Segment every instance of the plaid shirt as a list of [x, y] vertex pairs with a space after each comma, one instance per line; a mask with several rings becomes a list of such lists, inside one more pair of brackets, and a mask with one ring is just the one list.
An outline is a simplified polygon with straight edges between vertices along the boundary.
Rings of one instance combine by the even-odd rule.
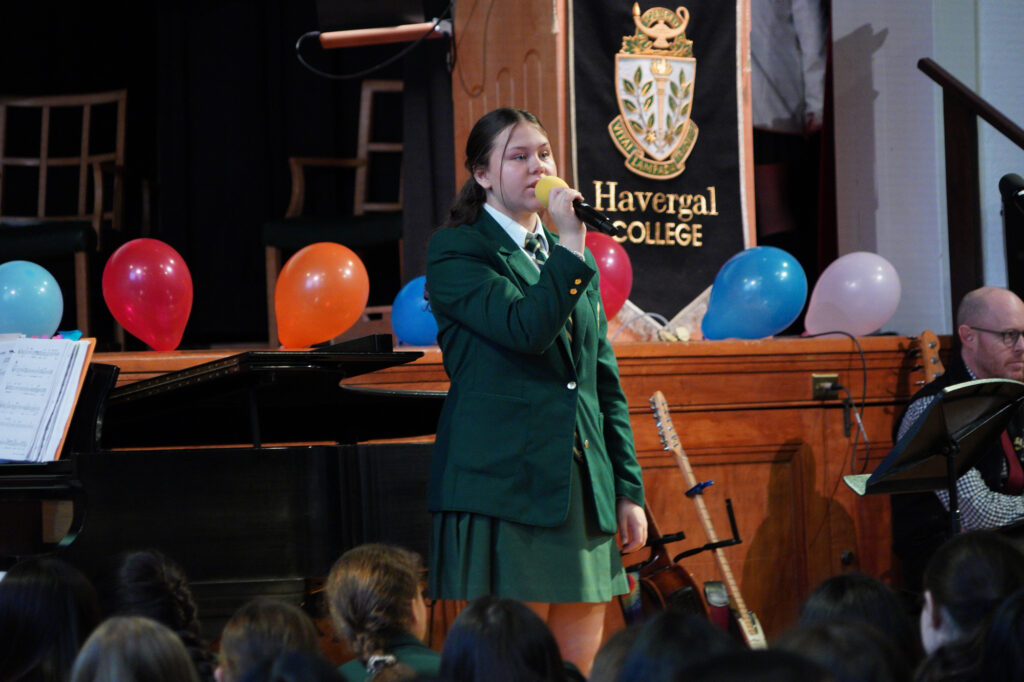
[[[1024, 520], [1024, 496], [1003, 494], [990, 489], [977, 468], [972, 468], [957, 480], [957, 499], [961, 514], [961, 526], [964, 531], [1000, 527]], [[920, 398], [909, 405], [899, 427], [897, 438], [901, 438], [918, 419], [924, 414], [928, 407], [938, 396], [932, 395]], [[949, 495], [947, 490], [936, 490], [936, 494], [945, 508], [949, 510]], [[1007, 476], [1007, 466], [1004, 460], [1002, 467], [1002, 478]], [[967, 368], [972, 379], [978, 378]]]

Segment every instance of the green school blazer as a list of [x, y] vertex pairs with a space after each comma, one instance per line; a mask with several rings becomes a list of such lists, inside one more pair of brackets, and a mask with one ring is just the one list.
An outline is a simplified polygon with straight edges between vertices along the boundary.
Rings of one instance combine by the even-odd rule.
[[[616, 500], [620, 495], [643, 504], [642, 472], [636, 459], [626, 400], [621, 388], [615, 355], [607, 338], [607, 321], [601, 306], [596, 263], [589, 250], [583, 261], [564, 248], [553, 248], [541, 271], [485, 210], [474, 224], [437, 230], [428, 245], [426, 273], [430, 305], [438, 324], [438, 340], [451, 386], [440, 419], [432, 461], [428, 500], [431, 511], [473, 512], [525, 524], [554, 527], [565, 521], [569, 506], [574, 430], [578, 428], [601, 529], [609, 534], [617, 531]], [[571, 343], [564, 327], [571, 312], [574, 326]], [[555, 245], [558, 237], [547, 231], [548, 244]]]

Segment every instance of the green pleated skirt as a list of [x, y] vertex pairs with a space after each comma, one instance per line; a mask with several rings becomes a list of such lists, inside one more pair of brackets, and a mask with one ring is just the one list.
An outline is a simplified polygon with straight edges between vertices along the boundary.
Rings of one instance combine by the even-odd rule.
[[574, 459], [571, 477], [571, 493], [568, 517], [562, 525], [552, 528], [532, 526], [467, 512], [438, 512], [433, 515], [430, 564], [430, 595], [436, 599], [471, 600], [483, 595], [512, 598], [522, 601], [554, 603], [579, 602], [606, 602], [627, 591], [627, 583], [615, 538], [599, 529], [588, 476], [582, 476], [584, 464]]

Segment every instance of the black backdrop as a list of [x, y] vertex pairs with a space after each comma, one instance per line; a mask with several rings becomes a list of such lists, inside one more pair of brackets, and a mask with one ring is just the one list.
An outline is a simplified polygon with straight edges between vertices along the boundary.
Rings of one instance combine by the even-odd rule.
[[[314, 0], [217, 0], [154, 3], [126, 0], [2, 2], [0, 6], [0, 94], [54, 94], [128, 88], [125, 240], [145, 235], [163, 240], [179, 251], [192, 273], [195, 297], [182, 347], [263, 341], [266, 337], [263, 255], [260, 224], [285, 212], [289, 195], [287, 156], [354, 155], [360, 80], [334, 81], [316, 76], [299, 65], [293, 49], [297, 37], [318, 27]], [[401, 60], [371, 77], [407, 79], [406, 107], [413, 103], [427, 114], [413, 117], [394, 111], [394, 126], [411, 119], [421, 128], [407, 140], [406, 155], [418, 173], [416, 182], [406, 182], [405, 202], [421, 207], [412, 225], [406, 224], [406, 280], [420, 274], [422, 245], [444, 206], [440, 197], [452, 197], [450, 95], [445, 64], [445, 41], [428, 41], [409, 59]], [[320, 52], [314, 46], [309, 58], [328, 71], [345, 73], [359, 71], [394, 54], [400, 47], [387, 45]], [[94, 270], [94, 320], [102, 345], [109, 328], [98, 284], [105, 253]], [[55, 273], [65, 292], [73, 290], [69, 269]], [[74, 326], [73, 308], [66, 304], [62, 329]], [[345, 189], [338, 201], [351, 201], [351, 192]], [[435, 181], [435, 166], [444, 169]]]
[[[587, 198], [612, 219], [624, 222], [701, 224], [701, 244], [682, 246], [657, 243], [650, 227], [644, 241], [628, 239], [622, 243], [633, 265], [633, 287], [629, 298], [642, 309], [672, 317], [710, 285], [722, 264], [744, 248], [744, 229], [740, 200], [741, 183], [736, 81], [736, 3], [719, 0], [692, 0], [686, 4], [690, 18], [684, 35], [692, 42], [696, 68], [691, 117], [700, 130], [683, 172], [673, 179], [648, 179], [628, 171], [608, 132], [609, 123], [620, 113], [616, 97], [615, 54], [622, 49], [623, 37], [635, 33], [630, 0], [576, 0], [573, 4], [576, 133], [577, 137], [577, 185]], [[617, 191], [711, 195], [707, 187], [714, 186], [716, 214], [681, 218], [652, 210], [619, 211], [595, 191], [595, 180], [606, 190], [615, 181]], [[653, 4], [674, 9], [677, 3]]]

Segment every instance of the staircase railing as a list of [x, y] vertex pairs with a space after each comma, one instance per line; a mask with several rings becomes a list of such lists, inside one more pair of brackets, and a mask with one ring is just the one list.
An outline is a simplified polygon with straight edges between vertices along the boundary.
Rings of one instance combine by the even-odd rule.
[[944, 124], [947, 208], [951, 296], [954, 318], [956, 306], [966, 292], [983, 285], [981, 223], [981, 201], [979, 181], [977, 118], [983, 119], [1020, 148], [1024, 149], [1024, 130], [930, 58], [921, 58], [917, 67], [942, 87]]

